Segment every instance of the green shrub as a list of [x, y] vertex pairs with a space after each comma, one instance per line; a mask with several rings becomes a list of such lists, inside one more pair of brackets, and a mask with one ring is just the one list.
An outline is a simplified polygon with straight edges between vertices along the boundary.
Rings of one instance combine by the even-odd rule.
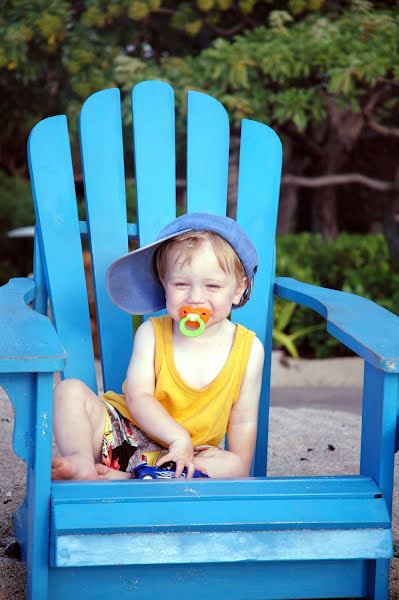
[[[10, 230], [20, 227], [35, 225], [35, 216], [29, 180], [16, 176], [9, 176], [0, 171], [0, 285], [4, 284], [12, 277], [25, 276], [33, 271], [33, 238], [11, 238], [7, 235]], [[134, 185], [130, 182], [126, 188], [128, 221], [136, 222], [136, 197]], [[85, 209], [83, 193], [83, 189], [77, 188], [77, 202], [79, 218], [85, 220]]]
[[33, 225], [35, 220], [29, 181], [19, 176], [8, 176], [1, 171], [0, 172], [0, 233], [13, 228], [29, 225]]
[[[304, 282], [360, 295], [372, 300], [396, 314], [399, 314], [399, 273], [392, 262], [384, 236], [380, 234], [361, 235], [342, 233], [333, 241], [323, 241], [320, 236], [308, 233], [303, 233], [277, 237], [277, 259], [276, 272], [278, 276], [289, 276]], [[296, 348], [301, 356], [322, 358], [334, 356], [345, 356], [353, 354], [334, 338], [326, 333], [324, 328], [312, 330], [308, 335], [299, 337]], [[292, 335], [306, 328], [325, 322], [318, 314], [306, 308], [297, 305], [284, 329], [286, 335]], [[286, 301], [276, 297], [275, 308], [275, 322], [281, 321], [281, 315]]]
[[17, 176], [8, 176], [0, 170], [0, 284], [6, 283], [10, 277], [25, 276], [32, 271], [32, 262], [33, 240], [24, 238], [9, 238], [6, 233], [14, 228], [33, 225], [35, 221], [34, 213], [29, 182], [21, 177]]

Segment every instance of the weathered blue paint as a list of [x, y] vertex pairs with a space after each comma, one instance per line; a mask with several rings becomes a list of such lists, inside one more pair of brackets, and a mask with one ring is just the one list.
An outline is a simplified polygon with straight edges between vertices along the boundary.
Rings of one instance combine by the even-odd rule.
[[105, 277], [107, 269], [113, 260], [128, 252], [128, 246], [124, 162], [122, 132], [121, 99], [119, 89], [108, 89], [93, 95], [85, 102], [80, 117], [80, 141], [85, 190], [86, 210], [92, 259], [94, 291], [96, 303], [99, 339], [104, 389], [120, 390], [125, 376], [133, 345], [132, 320], [130, 316], [117, 309], [110, 299], [105, 287]]
[[35, 288], [35, 296], [32, 303], [32, 306], [36, 312], [47, 315], [48, 303], [48, 296], [45, 278], [44, 268], [42, 260], [42, 255], [41, 244], [39, 240], [39, 235], [37, 231], [35, 231], [34, 240], [34, 246], [33, 265]]
[[[173, 89], [164, 82], [142, 82], [132, 92], [132, 111], [138, 223], [126, 223], [124, 163], [119, 90], [111, 89], [93, 95], [84, 105], [79, 125], [88, 221], [79, 223], [66, 117], [47, 118], [34, 128], [29, 139], [29, 159], [37, 221], [35, 245], [35, 281], [15, 280], [0, 290], [0, 381], [15, 408], [14, 450], [27, 464], [27, 498], [15, 516], [16, 533], [22, 544], [28, 572], [27, 598], [37, 600], [94, 599], [116, 595], [120, 600], [143, 597], [280, 599], [365, 597], [387, 600], [389, 559], [392, 555], [391, 512], [394, 450], [399, 440], [398, 348], [399, 319], [367, 300], [274, 276], [276, 219], [282, 156], [280, 140], [269, 127], [247, 120], [242, 125], [239, 167], [237, 220], [250, 232], [261, 261], [250, 303], [231, 316], [255, 331], [266, 351], [254, 472], [258, 477], [241, 480], [206, 480], [159, 482], [50, 482], [52, 372], [62, 369], [65, 377], [79, 377], [96, 390], [92, 342], [80, 237], [91, 244], [105, 386], [120, 387], [132, 344], [130, 318], [116, 311], [105, 296], [104, 277], [108, 261], [127, 250], [128, 239], [144, 244], [152, 241], [158, 230], [175, 216], [175, 126]], [[273, 292], [319, 311], [327, 320], [327, 329], [365, 359], [362, 444], [360, 474], [348, 477], [264, 478], [266, 468]], [[187, 208], [225, 214], [229, 147], [228, 119], [223, 107], [214, 99], [194, 91], [188, 97]], [[47, 292], [57, 333], [47, 317]], [[34, 300], [36, 312], [25, 305]]]
[[176, 214], [175, 114], [174, 109], [174, 95], [173, 90], [167, 83], [154, 82], [143, 82], [135, 86], [132, 91], [132, 113], [134, 152], [134, 159], [136, 182], [136, 199], [140, 247], [153, 241], [161, 228], [175, 218]]
[[266, 125], [245, 119], [242, 123], [239, 162], [239, 173], [237, 197], [237, 220], [251, 235], [259, 256], [259, 266], [250, 302], [238, 311], [232, 313], [232, 318], [253, 330], [265, 346], [265, 363], [259, 407], [259, 423], [254, 465], [254, 475], [261, 476], [266, 473], [267, 463], [268, 425], [270, 397], [270, 373], [272, 342], [273, 313], [275, 237], [277, 218], [280, 179], [282, 164], [282, 149], [280, 140], [274, 131]]
[[389, 511], [392, 511], [392, 495], [394, 467], [395, 438], [397, 422], [397, 400], [399, 393], [399, 375], [395, 373], [385, 373], [366, 363], [364, 377], [362, 418], [363, 422], [362, 427], [360, 473], [372, 477], [379, 486], [386, 500]]
[[44, 269], [54, 323], [68, 356], [67, 366], [63, 372], [63, 377], [76, 377], [82, 380], [94, 390], [97, 388], [87, 295], [78, 217], [68, 128], [65, 116], [57, 116], [43, 120], [34, 127], [29, 137], [28, 146], [28, 154], [32, 188], [37, 222], [39, 244], [42, 248]]
[[311, 308], [322, 315], [327, 320], [327, 331], [370, 364], [380, 370], [390, 373], [399, 373], [399, 317], [369, 300], [353, 294], [316, 286], [300, 282], [290, 278], [277, 277], [275, 287], [275, 291], [277, 295]]
[[[6, 391], [14, 407], [16, 424], [14, 429], [13, 444], [15, 453], [27, 463], [27, 488], [25, 501], [14, 516], [14, 525], [22, 547], [22, 554], [27, 563], [27, 598], [46, 598], [49, 557], [50, 503], [50, 466], [52, 447], [52, 407], [53, 373], [29, 374], [20, 373], [12, 376], [0, 373], [0, 384]], [[32, 402], [33, 397], [36, 401]]]
[[386, 529], [372, 529], [348, 531], [319, 529], [315, 531], [309, 530], [220, 532], [184, 532], [121, 534], [67, 535], [56, 538], [54, 562], [51, 566], [62, 567], [81, 567], [106, 565], [142, 565], [167, 564], [171, 565], [205, 563], [211, 564], [216, 563], [268, 562], [302, 560], [385, 559], [393, 557], [391, 533]]
[[[304, 500], [293, 500], [285, 498], [283, 506], [279, 506], [279, 500], [232, 500], [226, 499], [222, 502], [199, 498], [195, 503], [190, 504], [185, 500], [171, 502], [150, 500], [152, 507], [158, 511], [156, 515], [146, 513], [137, 517], [126, 515], [123, 509], [128, 510], [145, 511], [149, 500], [142, 502], [132, 501], [121, 507], [120, 503], [107, 497], [108, 502], [89, 505], [56, 505], [53, 511], [53, 529], [55, 536], [76, 531], [85, 533], [96, 532], [145, 531], [150, 532], [165, 531], [192, 531], [197, 528], [203, 531], [222, 530], [255, 530], [259, 528], [263, 530], [287, 530], [291, 528], [324, 529], [333, 529], [338, 527], [342, 529], [389, 528], [390, 520], [384, 499], [364, 499], [343, 501], [339, 498], [327, 500], [321, 498]], [[227, 523], [221, 521], [225, 513], [230, 517]], [[90, 519], [97, 520], [104, 517], [103, 522], [93, 523]], [[119, 511], [119, 515], [114, 515], [114, 511]], [[168, 516], [173, 512], [172, 518]]]
[[68, 600], [72, 597], [88, 600], [98, 600], [100, 589], [107, 597], [114, 597], [123, 600], [158, 598], [163, 597], [178, 600], [207, 600], [220, 597], [235, 600], [285, 600], [289, 599], [304, 600], [326, 598], [365, 598], [369, 589], [368, 582], [370, 566], [374, 561], [338, 560], [317, 560], [315, 561], [278, 561], [266, 563], [183, 564], [172, 567], [168, 564], [164, 565], [152, 565], [108, 567], [51, 568], [49, 574], [50, 589], [57, 591], [49, 598], [59, 600]]
[[371, 597], [377, 600], [384, 600], [388, 598], [389, 590], [389, 583], [390, 561], [385, 559], [380, 559], [372, 562], [372, 569], [370, 575], [370, 583], [369, 588], [371, 591]]
[[132, 481], [113, 482], [109, 481], [105, 482], [52, 482], [52, 495], [53, 503], [69, 503], [79, 500], [90, 503], [100, 501], [109, 502], [109, 497], [123, 502], [133, 498], [138, 500], [145, 499], [173, 500], [182, 498], [195, 502], [200, 498], [206, 498], [210, 497], [216, 500], [222, 500], [226, 497], [240, 499], [281, 498], [303, 499], [310, 496], [314, 498], [373, 498], [380, 493], [379, 487], [370, 476], [349, 475], [347, 476], [288, 477], [270, 477], [246, 478], [228, 481], [213, 479], [206, 480], [198, 479], [189, 481], [179, 480], [172, 480], [166, 484], [162, 481], [142, 481], [137, 485], [132, 486]]
[[[229, 486], [224, 484], [224, 493], [212, 492], [212, 488], [192, 483], [177, 482], [174, 496], [168, 495], [150, 482], [145, 496], [137, 496], [135, 489], [111, 490], [105, 487], [100, 498], [93, 498], [92, 493], [98, 494], [97, 490], [88, 489], [86, 495], [81, 496], [79, 488], [71, 488], [77, 496], [66, 499], [54, 495], [63, 493], [58, 487], [53, 493], [52, 516], [53, 532], [55, 536], [73, 533], [140, 532], [192, 531], [197, 529], [203, 531], [268, 530], [309, 529], [340, 529], [390, 528], [390, 516], [384, 499], [376, 496], [381, 494], [371, 481], [366, 492], [354, 493], [350, 479], [346, 487], [341, 481], [340, 492], [334, 491], [335, 481], [331, 480], [328, 487], [322, 479], [319, 486], [316, 478], [311, 482], [305, 479], [293, 486], [284, 486], [285, 481], [280, 481], [275, 492], [272, 480], [265, 479], [258, 493], [253, 495], [250, 485], [245, 493], [229, 495]], [[149, 502], [151, 511], [145, 510]], [[229, 519], [222, 520], [225, 513]]]
[[0, 288], [0, 373], [40, 372], [51, 372], [64, 369], [66, 356], [63, 348], [53, 327], [46, 317], [32, 310], [26, 305], [34, 299], [35, 289], [35, 282], [28, 278], [16, 278], [11, 280], [4, 286]]
[[[227, 113], [221, 103], [215, 99], [205, 94], [197, 92], [189, 92], [187, 98], [187, 212], [209, 212], [222, 215], [226, 214], [229, 153], [229, 125]], [[212, 135], [208, 135], [211, 130]]]

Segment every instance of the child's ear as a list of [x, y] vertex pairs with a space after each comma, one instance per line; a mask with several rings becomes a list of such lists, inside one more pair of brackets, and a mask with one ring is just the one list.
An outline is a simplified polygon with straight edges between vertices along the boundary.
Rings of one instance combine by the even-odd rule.
[[243, 295], [249, 284], [247, 276], [243, 276], [240, 283], [240, 281], [236, 282], [238, 283], [236, 293], [233, 304], [239, 304]]

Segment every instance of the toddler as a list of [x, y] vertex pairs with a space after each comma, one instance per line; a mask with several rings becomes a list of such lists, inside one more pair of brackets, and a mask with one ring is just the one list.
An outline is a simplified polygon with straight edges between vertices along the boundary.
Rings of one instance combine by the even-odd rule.
[[[258, 406], [264, 357], [263, 347], [253, 332], [228, 320], [231, 309], [240, 307], [249, 299], [258, 262], [254, 246], [240, 226], [231, 218], [203, 213], [188, 213], [163, 228], [154, 243], [121, 257], [110, 266], [107, 275], [107, 289], [115, 305], [132, 314], [148, 314], [166, 308], [167, 315], [148, 319], [138, 329], [122, 395], [108, 390], [100, 400], [82, 381], [70, 379], [57, 384], [54, 394], [54, 435], [61, 456], [52, 458], [52, 479], [102, 479], [129, 478], [132, 470], [142, 461], [142, 455], [155, 453], [157, 467], [171, 461], [176, 463], [176, 478], [186, 469], [188, 479], [196, 469], [211, 477], [248, 477], [256, 439]], [[223, 439], [228, 433], [228, 450], [223, 449]]]

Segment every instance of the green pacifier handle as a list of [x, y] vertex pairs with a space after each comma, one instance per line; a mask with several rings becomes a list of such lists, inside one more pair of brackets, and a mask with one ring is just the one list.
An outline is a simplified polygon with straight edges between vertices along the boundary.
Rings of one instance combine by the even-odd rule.
[[[189, 337], [196, 337], [200, 335], [204, 332], [205, 328], [205, 322], [201, 319], [199, 315], [189, 313], [185, 318], [180, 321], [179, 328], [181, 333]], [[195, 321], [199, 323], [199, 328], [195, 330], [187, 329], [186, 324], [187, 321]]]

